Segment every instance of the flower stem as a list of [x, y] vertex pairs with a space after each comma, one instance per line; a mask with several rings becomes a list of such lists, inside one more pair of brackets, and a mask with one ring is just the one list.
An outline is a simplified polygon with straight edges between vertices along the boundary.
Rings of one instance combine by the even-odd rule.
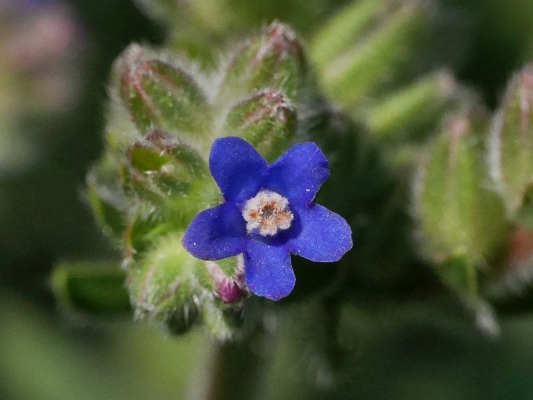
[[258, 349], [253, 342], [261, 338], [255, 336], [241, 341], [221, 343], [217, 343], [213, 345], [215, 353], [211, 363], [210, 371], [204, 398], [206, 400], [232, 400], [237, 399], [244, 400], [257, 398], [257, 390], [260, 383], [260, 378], [264, 363], [260, 354], [254, 349]]

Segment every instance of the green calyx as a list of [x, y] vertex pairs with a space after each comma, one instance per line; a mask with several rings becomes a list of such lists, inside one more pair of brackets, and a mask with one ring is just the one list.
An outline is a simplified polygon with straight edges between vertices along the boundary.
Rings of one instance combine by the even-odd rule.
[[88, 177], [88, 196], [98, 221], [121, 247], [128, 291], [136, 317], [157, 321], [175, 333], [184, 333], [198, 321], [203, 321], [215, 337], [226, 340], [234, 335], [242, 319], [243, 301], [248, 294], [242, 273], [242, 263], [235, 257], [210, 264], [193, 258], [180, 246], [183, 233], [197, 213], [219, 203], [223, 199], [209, 172], [207, 155], [213, 141], [220, 136], [239, 136], [250, 142], [267, 160], [274, 160], [295, 141], [298, 124], [298, 92], [304, 85], [302, 76], [307, 68], [302, 46], [293, 31], [285, 25], [274, 23], [239, 47], [229, 64], [221, 69], [223, 76], [215, 76], [214, 72], [203, 73], [188, 60], [180, 60], [174, 55], [131, 45], [115, 63], [111, 89], [112, 107], [109, 114], [105, 155]]

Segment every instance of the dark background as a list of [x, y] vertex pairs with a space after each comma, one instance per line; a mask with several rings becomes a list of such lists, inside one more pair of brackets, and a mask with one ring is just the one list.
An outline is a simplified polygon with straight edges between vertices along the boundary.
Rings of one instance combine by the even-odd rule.
[[[133, 324], [126, 318], [117, 321], [68, 318], [58, 313], [48, 280], [54, 265], [65, 260], [96, 259], [113, 256], [114, 251], [97, 227], [82, 197], [86, 171], [101, 153], [108, 73], [115, 57], [132, 41], [159, 44], [165, 39], [162, 25], [150, 20], [129, 0], [97, 1], [80, 0], [67, 3], [73, 19], [80, 29], [81, 40], [71, 50], [66, 69], [80, 84], [73, 101], [52, 111], [37, 106], [8, 117], [15, 120], [11, 134], [27, 138], [36, 149], [23, 168], [5, 168], [0, 171], [0, 399], [104, 399], [182, 398], [183, 393], [193, 393], [202, 387], [202, 365], [209, 361], [209, 343], [199, 330], [179, 340], [163, 336], [158, 330], [144, 324]], [[527, 315], [503, 319], [500, 339], [487, 339], [472, 326], [462, 322], [452, 327], [426, 310], [416, 314], [398, 309], [376, 319], [365, 319], [361, 332], [358, 366], [353, 375], [359, 382], [354, 398], [372, 399], [533, 399], [533, 319]], [[466, 34], [460, 39], [465, 51], [452, 67], [459, 80], [477, 90], [490, 108], [496, 107], [508, 78], [533, 55], [533, 2], [526, 0], [499, 1], [495, 0], [447, 0], [445, 9], [451, 10], [446, 17], [460, 20]], [[229, 26], [226, 32], [214, 35], [212, 47], [225, 35], [232, 38], [275, 18], [293, 25], [308, 39], [320, 23], [343, 2], [334, 0], [306, 21], [297, 18], [297, 7], [286, 14], [277, 14], [276, 2], [261, 2], [260, 16], [242, 11], [249, 25], [241, 27]], [[0, 96], [25, 104], [25, 89], [16, 85], [0, 85]], [[0, 74], [23, 82], [32, 81], [23, 75], [40, 72], [19, 72], [12, 65], [0, 64]], [[293, 386], [299, 386], [297, 367], [285, 364], [289, 381], [294, 376]], [[284, 360], [280, 357], [280, 366], [266, 378], [274, 384], [280, 378]], [[36, 102], [47, 102], [38, 90]]]

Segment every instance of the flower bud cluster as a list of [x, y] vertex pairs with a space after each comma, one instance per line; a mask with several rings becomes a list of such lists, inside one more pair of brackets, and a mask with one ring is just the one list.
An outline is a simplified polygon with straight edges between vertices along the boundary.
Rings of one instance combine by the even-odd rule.
[[274, 23], [241, 45], [222, 69], [223, 76], [219, 78], [198, 73], [198, 68], [168, 52], [164, 54], [138, 45], [131, 45], [115, 63], [110, 95], [112, 99], [106, 138], [107, 150], [99, 164], [93, 168], [88, 179], [88, 194], [97, 219], [123, 249], [127, 284], [137, 317], [160, 321], [177, 333], [186, 331], [197, 321], [203, 321], [215, 337], [226, 339], [232, 336], [237, 323], [241, 318], [243, 303], [249, 293], [244, 280], [241, 255], [218, 261], [203, 261], [193, 257], [183, 247], [181, 241], [185, 228], [199, 211], [220, 202], [220, 196], [209, 175], [207, 151], [217, 137], [230, 135], [245, 138], [270, 160], [276, 158], [292, 143], [297, 127], [296, 112], [298, 93], [304, 82], [306, 65], [301, 44], [292, 30], [282, 24]]
[[533, 147], [533, 115], [531, 105], [533, 98], [533, 75], [531, 66], [527, 66], [509, 81], [506, 94], [498, 111], [491, 120], [483, 113], [471, 111], [451, 118], [444, 126], [440, 134], [429, 148], [416, 183], [416, 214], [419, 220], [422, 247], [426, 256], [439, 266], [438, 273], [452, 288], [468, 298], [470, 303], [480, 305], [488, 299], [505, 310], [510, 302], [516, 306], [531, 285], [533, 274], [533, 249], [532, 245], [533, 213], [531, 184], [533, 180], [533, 166], [531, 162]]

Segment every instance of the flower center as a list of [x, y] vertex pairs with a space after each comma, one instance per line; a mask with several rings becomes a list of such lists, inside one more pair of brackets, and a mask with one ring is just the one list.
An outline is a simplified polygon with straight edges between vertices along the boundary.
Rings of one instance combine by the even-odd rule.
[[288, 206], [289, 203], [287, 199], [277, 193], [267, 190], [262, 190], [254, 197], [246, 201], [242, 213], [243, 217], [247, 223], [246, 226], [248, 233], [258, 232], [261, 236], [274, 236], [280, 230], [285, 230], [289, 228], [294, 217]]

